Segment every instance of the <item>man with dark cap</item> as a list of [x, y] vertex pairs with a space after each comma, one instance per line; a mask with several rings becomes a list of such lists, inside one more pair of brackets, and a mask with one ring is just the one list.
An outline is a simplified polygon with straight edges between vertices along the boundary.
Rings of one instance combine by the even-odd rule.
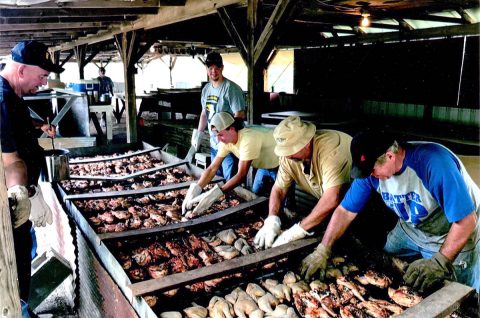
[[[276, 143], [274, 151], [280, 159], [278, 172], [275, 183], [270, 193], [269, 202], [269, 212], [263, 226], [257, 233], [254, 240], [255, 245], [260, 248], [276, 247], [314, 234], [310, 231], [317, 226], [332, 213], [341, 200], [350, 182], [351, 159], [349, 151], [351, 136], [339, 131], [329, 130], [317, 130], [314, 124], [302, 121], [299, 116], [292, 116], [282, 120], [272, 133]], [[289, 190], [295, 184], [319, 200], [318, 202], [309, 214], [285, 231], [281, 232], [281, 208]]]
[[113, 82], [110, 77], [106, 76], [106, 71], [104, 67], [100, 67], [99, 70], [99, 77], [98, 75], [97, 79], [99, 82], [99, 96], [103, 96], [103, 100], [107, 103], [111, 101], [111, 96], [113, 96], [113, 89], [114, 85]]
[[[12, 204], [11, 211], [16, 257], [23, 317], [29, 317], [27, 310], [31, 270], [31, 254], [34, 235], [31, 235], [32, 223], [36, 226], [44, 226], [52, 223], [52, 214], [48, 206], [43, 199], [40, 189], [37, 184], [41, 168], [44, 162], [43, 150], [39, 145], [34, 132], [35, 128], [29, 114], [29, 110], [22, 97], [36, 93], [40, 86], [46, 85], [49, 72], [61, 73], [64, 69], [52, 63], [47, 47], [41, 43], [34, 41], [25, 41], [17, 44], [11, 51], [11, 58], [0, 73], [0, 130], [2, 157], [8, 191], [9, 200]], [[42, 125], [41, 129], [53, 137], [56, 131], [48, 125]]]
[[352, 141], [351, 150], [353, 163], [352, 175], [355, 179], [340, 205], [336, 208], [321, 242], [315, 251], [303, 260], [301, 268], [302, 273], [308, 280], [318, 270], [322, 276], [333, 245], [344, 233], [357, 214], [361, 212], [371, 194], [377, 192], [387, 206], [400, 218], [396, 226], [389, 234], [383, 250], [390, 254], [420, 258], [409, 265], [403, 278], [407, 284], [422, 292], [429, 291], [440, 286], [446, 279], [459, 281], [480, 290], [480, 236], [478, 219], [480, 212], [480, 191], [467, 172], [463, 164], [455, 154], [440, 144], [425, 142], [402, 142], [394, 136], [377, 131], [370, 130], [359, 133]]
[[[211, 130], [210, 122], [214, 115], [219, 112], [228, 112], [235, 118], [244, 119], [246, 106], [243, 92], [240, 86], [223, 76], [223, 68], [224, 70], [223, 60], [220, 54], [216, 52], [210, 52], [205, 61], [209, 81], [202, 90], [201, 98], [202, 110], [197, 130], [194, 130], [192, 136], [192, 144], [198, 151], [203, 131], [208, 127], [210, 135], [211, 161], [213, 162], [218, 150], [218, 142]], [[222, 161], [222, 173], [218, 173], [228, 180], [235, 174], [234, 168], [235, 164], [234, 157], [230, 154]]]

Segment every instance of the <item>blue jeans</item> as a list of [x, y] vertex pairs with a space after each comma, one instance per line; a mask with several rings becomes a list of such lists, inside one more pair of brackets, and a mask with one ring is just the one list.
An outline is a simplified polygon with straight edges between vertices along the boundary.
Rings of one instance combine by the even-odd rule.
[[269, 197], [269, 196], [277, 175], [278, 167], [273, 169], [258, 169], [255, 176], [252, 188], [252, 192], [258, 195]]
[[[217, 172], [218, 177], [219, 176], [223, 176], [227, 181], [233, 177], [236, 173], [237, 172], [236, 161], [238, 161], [231, 153], [224, 158], [221, 167]], [[215, 157], [216, 157], [218, 150], [211, 147], [210, 149], [211, 153], [211, 161], [213, 162]]]
[[[420, 256], [429, 259], [438, 251], [438, 247], [432, 247], [432, 249], [426, 249], [419, 246], [405, 232], [402, 228], [399, 221], [393, 230], [388, 234], [387, 241], [383, 249], [388, 253], [402, 257], [413, 256]], [[457, 281], [475, 288], [479, 293], [480, 289], [480, 242], [477, 242], [476, 247], [469, 251], [464, 251], [459, 254], [453, 263], [454, 268]]]

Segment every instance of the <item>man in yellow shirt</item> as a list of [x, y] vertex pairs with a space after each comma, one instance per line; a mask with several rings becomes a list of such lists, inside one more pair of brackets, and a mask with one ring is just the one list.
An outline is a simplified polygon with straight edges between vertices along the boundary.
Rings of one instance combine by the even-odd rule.
[[[257, 170], [253, 185], [252, 191], [257, 194], [264, 194], [269, 192], [271, 187], [275, 181], [279, 164], [279, 159], [274, 150], [276, 143], [273, 137], [273, 130], [268, 128], [260, 127], [243, 128], [243, 122], [232, 117], [232, 115], [226, 112], [219, 112], [214, 115], [210, 123], [212, 129], [212, 133], [215, 134], [219, 142], [219, 150], [213, 162], [204, 172], [197, 183], [193, 183], [190, 187], [188, 191], [182, 206], [183, 215], [192, 208], [193, 204], [198, 202], [197, 207], [193, 210], [193, 214], [198, 215], [205, 211], [226, 192], [231, 190], [240, 184], [244, 179], [251, 165]], [[221, 187], [217, 184], [213, 189], [201, 194], [203, 187], [207, 185], [213, 178], [220, 167], [225, 157], [231, 153], [239, 159], [238, 170], [237, 174], [230, 179]]]
[[[303, 122], [299, 117], [289, 117], [281, 122], [275, 129], [273, 134], [276, 141], [275, 153], [280, 157], [280, 165], [276, 180], [271, 192], [269, 202], [269, 215], [265, 220], [264, 225], [256, 235], [254, 242], [259, 248], [268, 248], [277, 246], [312, 235], [308, 231], [322, 222], [339, 204], [350, 181], [351, 158], [350, 151], [350, 145], [352, 138], [348, 135], [342, 132], [331, 130], [320, 130], [316, 132], [315, 124]], [[279, 216], [281, 206], [293, 181], [299, 185], [302, 189], [319, 199], [313, 210], [302, 220], [281, 234], [281, 222]]]

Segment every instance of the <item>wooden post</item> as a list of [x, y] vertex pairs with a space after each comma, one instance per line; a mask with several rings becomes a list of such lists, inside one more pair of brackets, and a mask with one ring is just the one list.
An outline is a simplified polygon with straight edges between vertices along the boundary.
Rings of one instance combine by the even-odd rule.
[[[4, 171], [3, 162], [0, 162], [0, 246], [1, 250], [0, 255], [0, 313], [1, 317], [21, 317], [21, 311], [19, 291], [18, 278], [13, 240], [13, 233], [9, 207], [7, 191]], [[1, 156], [1, 148], [0, 150], [0, 158]]]
[[84, 64], [86, 53], [87, 44], [83, 44], [83, 45], [76, 46], [74, 49], [75, 56], [77, 64], [79, 70], [79, 74], [80, 80], [83, 80], [84, 78], [84, 68], [85, 64]]

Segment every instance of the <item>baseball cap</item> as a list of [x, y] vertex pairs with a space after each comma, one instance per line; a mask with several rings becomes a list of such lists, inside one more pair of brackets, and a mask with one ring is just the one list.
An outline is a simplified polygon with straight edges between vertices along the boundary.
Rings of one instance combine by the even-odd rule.
[[221, 131], [227, 128], [233, 124], [235, 120], [231, 114], [227, 112], [217, 112], [212, 118], [210, 122], [210, 127], [215, 127], [217, 131]]
[[204, 63], [209, 67], [212, 65], [217, 65], [215, 66], [222, 67], [223, 65], [223, 60], [221, 56], [218, 52], [209, 52]]
[[277, 156], [284, 157], [291, 156], [299, 151], [308, 144], [315, 134], [316, 130], [316, 126], [311, 123], [304, 122], [297, 116], [292, 116], [282, 120], [274, 130], [273, 134], [276, 144], [274, 151]]
[[375, 163], [379, 157], [386, 153], [389, 147], [392, 146], [397, 139], [394, 135], [387, 133], [381, 130], [374, 129], [370, 129], [362, 131], [353, 137], [350, 148], [352, 157], [352, 161], [351, 178], [366, 178], [372, 173]]
[[55, 65], [52, 61], [50, 57], [47, 46], [39, 42], [31, 40], [32, 41], [24, 41], [17, 43], [11, 52], [12, 60], [19, 63], [33, 66], [37, 66], [49, 72], [60, 73], [64, 71], [64, 69], [58, 65]]

